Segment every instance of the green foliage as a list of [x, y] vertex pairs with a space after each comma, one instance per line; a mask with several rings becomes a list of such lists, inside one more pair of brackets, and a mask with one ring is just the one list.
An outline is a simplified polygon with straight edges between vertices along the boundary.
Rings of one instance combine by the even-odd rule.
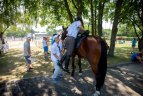
[[[132, 37], [136, 37], [136, 34], [135, 33], [132, 25], [123, 24], [119, 24], [118, 29], [117, 37], [118, 36], [123, 36]], [[139, 34], [140, 36], [141, 34], [141, 32], [140, 34], [139, 29], [137, 29], [137, 31]]]
[[5, 32], [5, 34], [6, 36], [11, 37], [11, 36], [18, 37], [22, 37], [27, 36], [25, 35], [31, 31], [27, 29], [25, 30], [21, 29], [20, 27], [12, 26]]
[[111, 29], [103, 29], [103, 34], [102, 34], [104, 38], [109, 40], [111, 35]]

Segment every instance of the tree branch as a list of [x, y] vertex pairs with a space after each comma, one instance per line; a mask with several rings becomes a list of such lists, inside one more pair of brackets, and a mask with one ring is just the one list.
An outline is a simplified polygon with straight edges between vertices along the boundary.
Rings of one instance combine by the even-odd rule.
[[73, 16], [70, 10], [67, 0], [64, 0], [65, 5], [69, 18], [69, 19], [72, 24], [73, 21]]
[[135, 31], [135, 33], [138, 38], [139, 41], [140, 39], [140, 38], [136, 30], [136, 28], [134, 22], [134, 21], [129, 18], [128, 19], [132, 24]]
[[143, 31], [136, 22], [135, 19], [135, 17], [133, 15], [133, 19], [132, 19], [135, 25], [139, 28], [141, 32]]
[[139, 41], [140, 39], [140, 38], [138, 34], [137, 33], [135, 26], [135, 25], [132, 21], [133, 28], [134, 26], [135, 33], [138, 38]]
[[78, 9], [74, 1], [75, 0], [72, 0], [72, 2], [74, 6], [76, 9], [77, 10]]
[[3, 32], [2, 30], [2, 35], [9, 27], [8, 25], [4, 30]]

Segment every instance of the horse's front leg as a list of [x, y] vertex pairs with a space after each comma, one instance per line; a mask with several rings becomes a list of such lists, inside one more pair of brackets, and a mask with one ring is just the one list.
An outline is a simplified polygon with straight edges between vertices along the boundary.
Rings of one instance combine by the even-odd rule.
[[78, 61], [79, 71], [79, 75], [82, 76], [82, 72], [81, 63], [81, 59], [78, 55]]
[[75, 63], [74, 65], [75, 61], [75, 56], [72, 56], [72, 71], [71, 76], [74, 77], [75, 69]]

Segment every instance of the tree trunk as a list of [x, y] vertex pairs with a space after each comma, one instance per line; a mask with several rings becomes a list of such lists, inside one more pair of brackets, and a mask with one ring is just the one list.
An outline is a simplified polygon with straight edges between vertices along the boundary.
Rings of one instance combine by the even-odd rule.
[[0, 32], [0, 39], [4, 38], [3, 37], [3, 32]]
[[102, 36], [102, 19], [103, 15], [104, 3], [106, 2], [102, 1], [99, 1], [98, 16], [98, 35], [101, 36]]
[[98, 34], [97, 33], [97, 27], [96, 18], [97, 18], [96, 14], [97, 4], [96, 0], [94, 0], [94, 27], [95, 31], [94, 29], [94, 35]]
[[143, 0], [140, 1], [141, 7], [141, 12], [140, 19], [142, 24], [141, 28], [142, 36], [138, 43], [138, 45], [139, 51], [143, 51]]
[[139, 38], [138, 45], [138, 47], [139, 51], [143, 51], [143, 36], [140, 40]]
[[115, 11], [113, 24], [112, 29], [111, 39], [110, 44], [109, 52], [109, 56], [114, 56], [114, 51], [116, 38], [117, 32], [118, 31], [117, 27], [119, 22], [118, 23], [119, 17], [119, 15], [121, 11], [121, 8], [123, 0], [117, 0], [116, 3]]
[[68, 13], [69, 19], [72, 24], [73, 21], [73, 15], [71, 13], [67, 0], [64, 0], [65, 6]]
[[[83, 0], [76, 0], [77, 2], [77, 16], [82, 17], [83, 10], [84, 6], [83, 4]], [[81, 22], [83, 27], [84, 27], [83, 19]]]
[[94, 19], [93, 6], [93, 0], [90, 0], [91, 10], [91, 27], [92, 35], [94, 36], [95, 31], [94, 30], [95, 26], [94, 25]]
[[[2, 42], [3, 38], [3, 32], [0, 32], [0, 42]], [[0, 56], [1, 54], [1, 48], [0, 50]]]

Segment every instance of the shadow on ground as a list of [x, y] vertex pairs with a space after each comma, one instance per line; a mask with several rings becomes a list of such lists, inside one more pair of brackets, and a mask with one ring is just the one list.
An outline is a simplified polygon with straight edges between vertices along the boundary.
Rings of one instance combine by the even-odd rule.
[[[55, 83], [52, 80], [49, 76], [43, 76], [30, 78], [18, 80], [19, 81], [14, 81], [8, 82], [4, 84], [4, 83], [0, 85], [1, 90], [0, 91], [0, 95], [4, 95], [4, 96], [8, 94], [15, 96], [59, 96], [92, 96], [94, 92], [94, 84], [95, 86], [94, 80], [94, 76], [92, 72], [88, 69], [83, 71], [83, 76], [79, 76], [76, 74], [77, 75], [73, 78], [71, 77], [67, 74], [64, 75], [64, 78], [59, 78], [59, 81]], [[116, 96], [114, 95], [121, 96], [139, 96], [143, 95], [143, 75], [142, 71], [143, 65], [139, 64], [129, 64], [122, 66], [118, 66], [110, 68], [108, 68], [108, 70], [104, 87], [103, 88], [101, 91], [101, 96]]]

